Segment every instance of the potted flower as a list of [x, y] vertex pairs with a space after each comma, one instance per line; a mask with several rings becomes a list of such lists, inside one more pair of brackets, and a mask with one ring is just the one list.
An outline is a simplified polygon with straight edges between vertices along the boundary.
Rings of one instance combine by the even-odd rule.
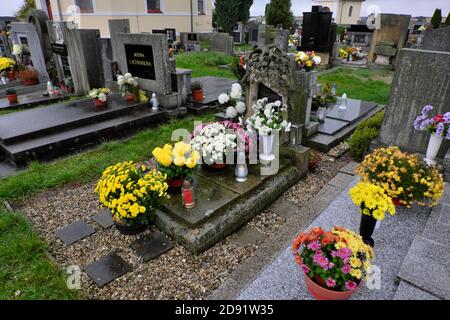
[[141, 100], [141, 91], [139, 87], [138, 78], [131, 75], [131, 73], [127, 73], [124, 75], [119, 75], [117, 78], [117, 84], [118, 82], [120, 92], [122, 92], [122, 96], [125, 96], [126, 101], [135, 101], [139, 99], [140, 102]]
[[233, 130], [227, 127], [228, 122], [215, 122], [204, 125], [200, 125], [194, 129], [191, 145], [193, 149], [199, 151], [203, 158], [204, 162], [203, 167], [207, 170], [214, 171], [226, 169], [226, 158], [233, 157], [237, 146], [237, 135]]
[[110, 93], [110, 89], [108, 88], [101, 88], [99, 89], [94, 89], [89, 92], [89, 97], [93, 99], [95, 105], [96, 111], [98, 111], [107, 106], [108, 94]]
[[104, 172], [94, 191], [99, 195], [100, 202], [111, 211], [112, 217], [117, 229], [124, 235], [135, 235], [144, 231], [152, 221], [156, 211], [164, 201], [169, 198], [167, 191], [169, 185], [165, 182], [166, 178], [164, 174], [155, 170], [149, 171], [143, 166], [139, 168], [131, 161], [108, 167]]
[[39, 83], [39, 74], [37, 70], [31, 67], [29, 67], [25, 69], [20, 71], [18, 75], [20, 80], [22, 81], [25, 86], [30, 86], [35, 85]]
[[326, 231], [321, 228], [314, 228], [307, 232], [302, 233], [294, 240], [293, 245], [294, 254], [296, 261], [301, 267], [304, 274], [308, 291], [318, 300], [348, 300], [361, 283], [363, 278], [367, 275], [369, 269], [373, 258], [373, 251], [371, 247], [365, 244], [360, 236], [350, 230], [340, 227], [335, 226], [330, 231]]
[[153, 150], [152, 153], [157, 163], [158, 170], [167, 176], [167, 183], [169, 187], [169, 191], [173, 193], [179, 193], [183, 184], [184, 180], [191, 180], [193, 174], [197, 168], [197, 164], [200, 159], [200, 153], [191, 149], [191, 145], [183, 142], [179, 142], [174, 145], [167, 144], [162, 148], [158, 147]]
[[437, 155], [441, 145], [444, 139], [450, 140], [450, 112], [446, 112], [445, 114], [438, 114], [431, 118], [429, 114], [433, 109], [432, 105], [428, 105], [423, 107], [421, 115], [417, 117], [414, 123], [414, 128], [417, 130], [430, 132], [431, 134], [426, 154], [425, 161], [430, 165], [435, 165], [436, 163], [435, 159]]
[[362, 163], [357, 167], [356, 171], [363, 181], [377, 185], [383, 188], [387, 194], [392, 198], [395, 205], [403, 205], [409, 208], [416, 202], [422, 206], [434, 207], [442, 196], [444, 189], [444, 184], [442, 176], [435, 167], [427, 165], [423, 160], [416, 156], [403, 152], [397, 146], [393, 146], [386, 148], [380, 148], [376, 149], [365, 157]]
[[260, 155], [260, 159], [266, 161], [271, 161], [276, 157], [272, 152], [273, 145], [274, 133], [275, 132], [279, 133], [282, 129], [286, 132], [290, 131], [291, 124], [284, 119], [284, 114], [287, 110], [287, 106], [278, 101], [271, 103], [268, 102], [268, 98], [264, 98], [257, 101], [257, 103], [251, 108], [255, 111], [252, 116], [246, 120], [248, 129], [258, 134], [260, 138], [262, 146], [262, 152]]
[[192, 96], [194, 102], [200, 102], [202, 101], [204, 97], [203, 92], [203, 85], [200, 81], [196, 81], [191, 84]]
[[13, 88], [7, 88], [5, 92], [7, 98], [10, 104], [14, 104], [18, 103], [18, 99], [16, 90]]
[[12, 81], [16, 80], [16, 72], [15, 74], [16, 61], [10, 58], [4, 57], [0, 57], [0, 74], [6, 74], [9, 80]]
[[295, 61], [300, 69], [305, 71], [308, 72], [313, 70], [315, 66], [320, 65], [321, 61], [320, 57], [316, 55], [314, 51], [310, 51], [304, 52], [305, 51], [301, 51], [299, 52], [298, 52], [295, 58]]
[[243, 115], [246, 110], [246, 106], [242, 99], [244, 96], [242, 88], [239, 83], [234, 83], [231, 88], [230, 94], [224, 93], [219, 96], [218, 99], [220, 105], [225, 108], [225, 113], [226, 117], [232, 121], [237, 121], [238, 115]]
[[394, 215], [396, 211], [392, 199], [388, 196], [386, 192], [382, 187], [369, 183], [361, 181], [352, 188], [349, 193], [352, 200], [360, 209], [361, 213], [360, 234], [365, 243], [373, 247], [375, 241], [371, 238], [376, 225], [377, 221], [382, 221], [385, 217], [385, 213], [387, 212], [392, 215]]

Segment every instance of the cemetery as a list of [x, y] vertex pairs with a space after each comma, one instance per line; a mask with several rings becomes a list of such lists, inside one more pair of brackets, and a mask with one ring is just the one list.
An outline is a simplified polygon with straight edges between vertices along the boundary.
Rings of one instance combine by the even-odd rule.
[[[194, 25], [212, 18], [212, 1], [195, 1], [199, 16], [188, 30], [176, 17], [172, 26], [166, 22], [173, 4], [147, 0], [147, 12], [155, 21], [142, 17], [143, 26], [136, 26], [135, 19], [116, 14], [99, 21], [94, 7], [78, 6], [80, 20], [57, 19], [42, 2], [25, 17], [0, 25], [0, 263], [5, 266], [0, 277], [0, 299], [161, 300], [443, 300], [450, 299], [449, 257], [450, 171], [450, 26], [443, 23], [411, 35], [411, 15], [376, 13], [367, 17], [367, 24], [339, 22], [333, 8], [315, 4], [303, 14], [302, 27], [273, 22], [275, 1], [269, 1], [264, 23], [244, 19], [230, 23], [220, 16], [213, 30], [203, 24], [195, 30]], [[78, 288], [72, 288], [66, 275], [77, 274]], [[382, 282], [377, 288], [371, 287], [378, 279], [381, 271]], [[215, 11], [226, 5], [215, 1]]]

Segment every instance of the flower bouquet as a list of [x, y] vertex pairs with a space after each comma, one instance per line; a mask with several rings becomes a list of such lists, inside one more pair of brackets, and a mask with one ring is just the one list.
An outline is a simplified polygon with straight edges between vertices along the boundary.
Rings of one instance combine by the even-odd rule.
[[351, 199], [360, 209], [362, 214], [360, 225], [360, 233], [365, 243], [374, 246], [374, 241], [371, 237], [375, 228], [377, 221], [382, 221], [385, 217], [385, 213], [387, 212], [392, 215], [394, 215], [396, 211], [392, 199], [390, 198], [382, 187], [366, 182], [360, 182], [352, 188], [349, 192]]
[[0, 74], [6, 74], [8, 77], [10, 81], [12, 81], [16, 79], [14, 70], [17, 64], [16, 65], [16, 61], [10, 58], [4, 57], [0, 57]]
[[225, 108], [225, 113], [226, 117], [232, 121], [237, 120], [238, 115], [244, 114], [246, 110], [246, 104], [242, 101], [243, 95], [243, 91], [241, 85], [238, 83], [234, 83], [231, 88], [230, 94], [225, 93], [221, 94], [218, 98], [219, 104]]
[[445, 185], [441, 174], [433, 167], [427, 165], [426, 163], [416, 156], [402, 152], [397, 146], [392, 146], [388, 148], [378, 148], [366, 156], [361, 164], [357, 167], [356, 171], [363, 181], [380, 186], [384, 189], [388, 196], [392, 198], [395, 205], [404, 205], [410, 208], [415, 201], [422, 206], [427, 205], [431, 207], [435, 206], [442, 196]]
[[[340, 58], [341, 58], [348, 61], [358, 61], [364, 59], [364, 55], [362, 52], [360, 47], [348, 46], [347, 47], [341, 48], [340, 51]], [[342, 56], [341, 54], [342, 52]]]
[[110, 93], [110, 89], [108, 88], [101, 88], [99, 89], [94, 89], [89, 92], [89, 97], [92, 98], [95, 104], [96, 109], [100, 109], [107, 106], [108, 94]]
[[287, 111], [287, 106], [278, 101], [271, 103], [268, 102], [268, 98], [264, 98], [257, 101], [257, 103], [251, 108], [255, 111], [252, 116], [246, 120], [247, 128], [260, 136], [262, 147], [262, 152], [260, 155], [260, 159], [267, 161], [271, 161], [276, 157], [272, 153], [274, 132], [280, 133], [278, 132], [283, 129], [287, 132], [290, 132], [291, 124], [284, 119], [284, 115]]
[[373, 251], [371, 247], [365, 244], [360, 236], [349, 230], [344, 228], [335, 226], [330, 231], [326, 231], [321, 228], [314, 228], [307, 232], [301, 234], [293, 241], [293, 250], [296, 261], [301, 267], [304, 273], [307, 288], [312, 295], [319, 300], [344, 300], [349, 299], [368, 272], [373, 258]]
[[144, 90], [139, 89], [138, 77], [133, 77], [129, 72], [124, 75], [119, 75], [117, 78], [117, 83], [119, 87], [120, 92], [122, 92], [122, 96], [125, 96], [127, 101], [134, 101], [147, 102], [149, 99]]
[[315, 66], [320, 65], [321, 61], [320, 57], [316, 55], [314, 51], [310, 51], [304, 52], [305, 51], [302, 51], [298, 52], [295, 58], [295, 60], [300, 68], [308, 72], [314, 69]]
[[434, 108], [430, 105], [423, 107], [420, 117], [419, 115], [414, 122], [414, 127], [416, 130], [425, 131], [431, 133], [429, 144], [427, 150], [425, 161], [431, 165], [437, 164], [435, 160], [441, 145], [444, 139], [450, 140], [450, 112], [446, 112], [445, 114], [438, 114], [433, 117], [429, 117], [429, 114]]
[[145, 166], [139, 168], [131, 161], [129, 162], [121, 163], [108, 167], [104, 172], [95, 189], [95, 191], [99, 196], [100, 201], [106, 208], [110, 209], [117, 228], [121, 233], [128, 235], [137, 234], [145, 230], [147, 226], [152, 220], [156, 210], [169, 197], [167, 193], [168, 186], [165, 181], [166, 177], [163, 173], [153, 170], [147, 173]]
[[183, 142], [177, 142], [174, 146], [167, 144], [162, 148], [158, 147], [153, 150], [152, 153], [157, 163], [158, 170], [167, 176], [167, 184], [168, 182], [170, 192], [179, 192], [183, 184], [184, 180], [191, 180], [193, 175], [197, 168], [197, 164], [200, 159], [200, 153], [191, 149], [191, 145]]

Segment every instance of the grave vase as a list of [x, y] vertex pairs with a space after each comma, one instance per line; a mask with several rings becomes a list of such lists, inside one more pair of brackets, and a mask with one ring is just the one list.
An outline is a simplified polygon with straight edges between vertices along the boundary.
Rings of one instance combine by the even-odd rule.
[[127, 93], [125, 96], [126, 101], [132, 102], [136, 101], [136, 97], [137, 98], [135, 94]]
[[15, 94], [11, 94], [7, 95], [7, 98], [10, 104], [14, 104], [18, 103], [18, 97], [16, 92]]
[[7, 72], [7, 74], [9, 81], [15, 81], [16, 79], [16, 72], [14, 71], [11, 71]]
[[261, 142], [260, 151], [261, 151], [260, 155], [260, 159], [264, 161], [271, 161], [275, 159], [275, 155], [272, 153], [273, 143], [274, 136], [270, 134], [271, 135], [267, 134], [268, 135], [260, 135], [260, 144]]
[[443, 141], [443, 136], [441, 135], [437, 135], [436, 133], [432, 133], [430, 137], [430, 138], [426, 154], [425, 162], [429, 165], [434, 165], [437, 163], [435, 159], [437, 155], [441, 145]]
[[92, 99], [94, 100], [95, 108], [97, 111], [102, 109], [106, 107], [107, 105], [107, 101], [103, 101], [99, 99]]
[[374, 231], [377, 224], [377, 219], [370, 215], [370, 216], [365, 214], [361, 214], [360, 229], [359, 228], [360, 234], [364, 242], [372, 247], [374, 246], [374, 241], [372, 237], [372, 235]]

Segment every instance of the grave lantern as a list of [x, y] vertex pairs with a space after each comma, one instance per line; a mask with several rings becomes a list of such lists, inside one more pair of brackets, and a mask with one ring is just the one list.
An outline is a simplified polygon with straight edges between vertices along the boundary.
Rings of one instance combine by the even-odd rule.
[[302, 136], [303, 126], [301, 125], [296, 124], [292, 124], [291, 127], [291, 129], [289, 133], [289, 146], [293, 147], [297, 147], [301, 145], [302, 140]]

